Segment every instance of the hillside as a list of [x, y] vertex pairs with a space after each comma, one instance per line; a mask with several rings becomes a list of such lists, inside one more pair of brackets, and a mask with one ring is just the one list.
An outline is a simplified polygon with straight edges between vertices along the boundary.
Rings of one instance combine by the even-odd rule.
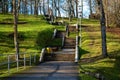
[[[42, 47], [44, 47], [49, 43], [45, 43], [48, 41], [47, 40], [51, 39], [55, 26], [48, 24], [44, 19], [44, 17], [40, 16], [36, 17], [31, 15], [32, 16], [28, 16], [20, 15], [19, 17], [19, 21], [24, 21], [27, 23], [23, 24], [18, 24], [18, 33], [19, 41], [20, 53], [24, 52], [28, 53], [26, 52], [40, 52]], [[13, 24], [0, 24], [0, 52], [1, 54], [8, 53], [13, 53], [15, 52], [14, 48], [13, 37]], [[0, 20], [1, 22], [4, 20], [8, 21], [6, 20], [10, 19], [12, 20], [12, 15], [0, 15]], [[43, 35], [45, 36], [42, 36]]]
[[[120, 45], [119, 27], [118, 29], [114, 28], [115, 31], [110, 30], [112, 29], [107, 29], [107, 48], [109, 57], [108, 58], [104, 58], [101, 56], [102, 52], [101, 47], [101, 35], [99, 22], [98, 20], [88, 19], [83, 19], [82, 22], [82, 42], [80, 50], [80, 59], [79, 63], [80, 73], [80, 79], [83, 80], [98, 80], [89, 74], [86, 74], [86, 72], [89, 72], [94, 74], [98, 73], [102, 75], [108, 80], [119, 80], [120, 78], [120, 63], [119, 65], [120, 59]], [[18, 24], [19, 40], [20, 53], [24, 53], [22, 52], [28, 53], [37, 52], [35, 53], [40, 53], [41, 49], [46, 46], [51, 45], [60, 45], [61, 40], [53, 41], [52, 42], [50, 41], [53, 34], [54, 29], [57, 28], [61, 30], [62, 29], [63, 31], [64, 27], [62, 26], [57, 26], [49, 24], [44, 18], [43, 16], [38, 16], [38, 17], [30, 15], [31, 16], [25, 15], [27, 16], [21, 15], [19, 17], [19, 21], [27, 22], [23, 24]], [[13, 39], [13, 24], [0, 24], [0, 54], [2, 54], [15, 53]], [[0, 22], [7, 20], [7, 21], [12, 20], [12, 15], [4, 15], [0, 14]], [[71, 23], [74, 24], [75, 24], [77, 20], [75, 19], [73, 19]], [[71, 32], [70, 37], [75, 37], [75, 34]], [[67, 18], [64, 18], [64, 21], [69, 22]], [[61, 20], [61, 19], [62, 18], [58, 19]]]
[[[120, 29], [118, 28], [107, 28], [107, 46], [108, 56], [109, 54], [108, 58], [104, 58], [100, 55], [102, 55], [101, 44], [101, 37], [100, 26], [98, 21], [95, 22], [94, 20], [92, 21], [88, 20], [87, 22], [90, 24], [86, 24], [83, 19], [82, 35], [82, 46], [80, 50], [81, 50], [80, 66], [80, 70], [83, 75], [81, 75], [83, 78], [83, 80], [94, 80], [94, 79], [89, 77], [90, 76], [91, 75], [99, 73], [101, 77], [103, 74], [104, 76], [107, 80], [119, 80], [120, 78], [120, 71], [119, 73], [120, 67], [120, 63], [119, 65], [120, 57], [120, 53], [119, 55], [120, 51], [120, 35], [119, 37]], [[88, 72], [89, 74], [88, 79], [85, 73], [83, 72]]]

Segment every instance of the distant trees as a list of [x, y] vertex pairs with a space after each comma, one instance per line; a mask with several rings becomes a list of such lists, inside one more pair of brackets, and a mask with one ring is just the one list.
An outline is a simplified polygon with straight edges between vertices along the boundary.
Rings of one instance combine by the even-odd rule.
[[120, 0], [106, 0], [105, 2], [104, 0], [104, 5], [106, 9], [105, 10], [106, 14], [105, 12], [106, 15], [107, 24], [108, 28], [110, 25], [114, 25], [116, 27], [120, 27]]
[[[65, 11], [67, 12], [69, 17], [78, 17], [78, 1], [80, 0], [16, 0], [16, 3], [19, 4], [19, 8], [17, 9], [19, 14], [33, 14], [35, 15], [42, 14], [44, 15], [49, 14], [49, 10], [51, 9], [53, 13], [54, 16], [59, 16], [60, 18], [61, 14], [61, 11]], [[13, 11], [13, 7], [12, 0], [0, 0], [0, 12], [3, 13], [12, 13]], [[63, 9], [63, 5], [64, 6], [68, 8], [67, 10]]]
[[[105, 14], [106, 24], [107, 27], [113, 26], [116, 27], [120, 27], [120, 0], [103, 0], [103, 5]], [[98, 18], [100, 14], [100, 12], [98, 8], [97, 1], [98, 0], [89, 0], [88, 2], [90, 10], [90, 19], [92, 15], [93, 17], [91, 18], [96, 18], [97, 17]]]
[[4, 14], [8, 12], [8, 4], [9, 4], [7, 0], [0, 0], [0, 6], [1, 10], [0, 8], [1, 11], [0, 12], [4, 13]]

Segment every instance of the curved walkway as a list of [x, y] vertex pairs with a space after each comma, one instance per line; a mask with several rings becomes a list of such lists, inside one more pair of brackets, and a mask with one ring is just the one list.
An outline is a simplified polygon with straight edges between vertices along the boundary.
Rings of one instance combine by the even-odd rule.
[[32, 67], [31, 69], [24, 71], [20, 73], [15, 74], [11, 77], [4, 78], [4, 80], [78, 80], [79, 71], [78, 70], [78, 65], [76, 63], [68, 61], [48, 61], [50, 62], [45, 62], [40, 64], [40, 65]]

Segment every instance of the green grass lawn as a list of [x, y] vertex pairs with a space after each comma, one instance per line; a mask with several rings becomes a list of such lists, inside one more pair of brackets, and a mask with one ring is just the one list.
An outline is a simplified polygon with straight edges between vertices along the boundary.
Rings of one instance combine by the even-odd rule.
[[[29, 15], [31, 16], [26, 15], [26, 16], [21, 15], [20, 14], [19, 19], [23, 19], [21, 20], [28, 22], [25, 24], [18, 24], [18, 28], [19, 40], [19, 45], [21, 54], [23, 52], [40, 52], [41, 50], [41, 48], [46, 47], [44, 46], [48, 44], [46, 43], [47, 41], [48, 40], [52, 37], [53, 31], [55, 27], [55, 26], [49, 24], [44, 20], [42, 16], [34, 17], [36, 16]], [[13, 38], [13, 24], [0, 24], [0, 54], [9, 53], [13, 53], [15, 52]], [[8, 18], [12, 19], [12, 15], [8, 14], [10, 15], [0, 15], [0, 21], [2, 21], [4, 19]], [[41, 36], [42, 35], [44, 36]]]
[[[120, 59], [120, 44], [119, 46], [120, 42], [120, 36], [114, 34], [114, 35], [110, 33], [107, 32], [107, 49], [109, 57], [107, 58], [101, 59], [97, 59], [96, 55], [97, 57], [101, 56], [102, 52], [101, 45], [101, 35], [100, 28], [97, 20], [95, 23], [95, 20], [83, 20], [82, 22], [84, 27], [82, 27], [82, 45], [80, 55], [81, 53], [81, 58], [79, 59], [83, 60], [85, 59], [87, 60], [85, 61], [80, 61], [80, 67], [80, 71], [84, 71], [83, 69], [88, 70], [86, 71], [96, 72], [94, 73], [98, 72], [106, 77], [107, 80], [119, 80], [120, 78], [120, 63], [119, 65]], [[87, 77], [83, 77], [87, 74], [82, 74], [81, 76], [82, 80], [94, 80], [94, 79]], [[89, 59], [86, 59], [87, 57]], [[82, 70], [81, 67], [83, 68]]]

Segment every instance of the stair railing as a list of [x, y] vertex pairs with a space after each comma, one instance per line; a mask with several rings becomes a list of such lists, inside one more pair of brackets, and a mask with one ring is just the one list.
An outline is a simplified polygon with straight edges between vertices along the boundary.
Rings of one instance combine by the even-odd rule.
[[64, 46], [65, 40], [65, 36], [63, 34], [62, 41], [62, 49]]
[[57, 33], [57, 29], [54, 29], [54, 31], [52, 39], [54, 39], [55, 38]]
[[41, 52], [39, 61], [40, 63], [44, 61], [44, 56], [46, 52], [46, 49], [44, 47]]
[[66, 35], [68, 38], [69, 34], [69, 28], [67, 24], [66, 26]]
[[76, 36], [76, 42], [75, 55], [75, 62], [78, 62], [79, 58], [79, 36]]

